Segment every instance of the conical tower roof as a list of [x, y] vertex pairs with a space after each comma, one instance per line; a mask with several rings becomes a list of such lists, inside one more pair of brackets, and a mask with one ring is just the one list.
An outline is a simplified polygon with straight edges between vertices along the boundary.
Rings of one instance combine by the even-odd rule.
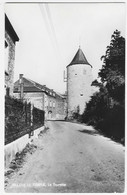
[[88, 62], [82, 50], [79, 48], [76, 54], [71, 62], [68, 66], [79, 64], [81, 64], [90, 65], [92, 67], [89, 63]]

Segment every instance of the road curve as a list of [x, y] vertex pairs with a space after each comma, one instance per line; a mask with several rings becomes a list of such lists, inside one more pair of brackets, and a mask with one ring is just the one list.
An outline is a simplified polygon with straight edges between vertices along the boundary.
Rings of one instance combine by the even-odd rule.
[[46, 134], [39, 137], [39, 139], [35, 140], [35, 144], [38, 146], [36, 151], [32, 155], [28, 155], [22, 168], [17, 172], [13, 176], [9, 181], [9, 183], [5, 191], [8, 192], [25, 192], [60, 193], [103, 193], [124, 192], [124, 161], [125, 155], [123, 146], [99, 134], [94, 130], [91, 127], [79, 124], [67, 122], [57, 121], [48, 121], [47, 124], [49, 128]]

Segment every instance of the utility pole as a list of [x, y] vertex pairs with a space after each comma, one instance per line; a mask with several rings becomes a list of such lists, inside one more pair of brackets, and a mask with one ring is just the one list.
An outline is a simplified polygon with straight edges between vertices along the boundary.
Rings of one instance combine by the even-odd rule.
[[19, 79], [20, 91], [20, 100], [23, 100], [23, 74], [21, 74], [19, 75]]
[[65, 71], [64, 69], [63, 76], [63, 81], [66, 82], [67, 82], [67, 77], [65, 73]]

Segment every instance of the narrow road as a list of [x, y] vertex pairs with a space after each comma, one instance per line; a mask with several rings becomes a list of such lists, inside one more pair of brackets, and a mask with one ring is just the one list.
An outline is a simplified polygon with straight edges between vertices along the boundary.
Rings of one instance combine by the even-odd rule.
[[117, 143], [110, 140], [110, 139], [98, 134], [97, 132], [90, 127], [84, 125], [67, 122], [55, 121], [48, 121], [47, 124], [49, 128], [48, 131], [44, 135], [39, 137], [40, 138], [34, 141], [37, 146], [37, 150], [31, 155], [27, 155], [26, 161], [21, 169], [11, 178], [5, 192], [25, 192], [60, 193], [101, 193], [105, 192], [109, 193], [118, 192], [124, 192], [124, 147]]

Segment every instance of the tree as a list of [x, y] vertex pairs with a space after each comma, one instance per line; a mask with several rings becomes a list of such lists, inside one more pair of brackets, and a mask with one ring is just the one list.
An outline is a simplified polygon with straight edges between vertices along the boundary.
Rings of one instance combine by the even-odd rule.
[[73, 119], [79, 120], [80, 122], [80, 109], [79, 104], [76, 109], [73, 113]]
[[104, 84], [107, 89], [110, 96], [115, 100], [119, 102], [124, 104], [125, 85], [125, 39], [120, 35], [120, 31], [116, 30], [111, 37], [111, 39], [110, 46], [107, 47], [106, 54], [100, 58], [103, 60], [103, 65], [98, 75], [100, 77], [102, 84]]
[[120, 140], [124, 138], [124, 132], [125, 108], [124, 104], [125, 96], [125, 39], [120, 35], [120, 31], [116, 30], [111, 37], [111, 41], [109, 46], [108, 46], [105, 54], [101, 58], [103, 61], [102, 69], [100, 70], [98, 74], [98, 79], [100, 80], [98, 83], [98, 80], [93, 81], [92, 85], [98, 87], [99, 87], [99, 92], [95, 93], [92, 97], [90, 101], [87, 103], [86, 108], [82, 116], [82, 121], [89, 124], [94, 126], [99, 129], [105, 134], [118, 140]]

